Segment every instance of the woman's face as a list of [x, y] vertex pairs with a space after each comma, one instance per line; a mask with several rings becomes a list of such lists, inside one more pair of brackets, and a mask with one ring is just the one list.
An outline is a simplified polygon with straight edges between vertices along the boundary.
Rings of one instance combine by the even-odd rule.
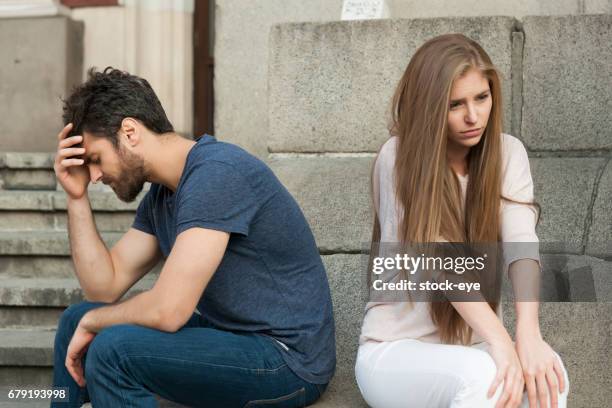
[[[487, 78], [478, 70], [473, 68], [454, 81], [451, 92], [448, 117], [449, 143], [449, 148], [468, 148], [478, 144], [482, 136], [488, 121], [492, 106], [492, 98]], [[468, 132], [475, 129], [478, 130], [474, 132]]]

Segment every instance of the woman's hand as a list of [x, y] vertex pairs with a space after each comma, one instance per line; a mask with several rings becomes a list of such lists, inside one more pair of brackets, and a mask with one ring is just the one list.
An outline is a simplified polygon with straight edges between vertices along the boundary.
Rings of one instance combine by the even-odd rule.
[[492, 398], [497, 389], [503, 381], [504, 387], [500, 397], [494, 408], [518, 408], [522, 400], [524, 388], [524, 383], [523, 374], [519, 358], [511, 341], [506, 340], [490, 344], [489, 352], [497, 368], [497, 374], [487, 394], [487, 398]]
[[527, 388], [527, 392], [530, 408], [536, 408], [539, 400], [539, 408], [547, 408], [550, 394], [550, 408], [558, 408], [558, 393], [563, 392], [565, 388], [564, 374], [559, 360], [550, 346], [544, 341], [539, 333], [528, 332], [520, 331], [517, 327], [516, 342], [516, 349], [520, 361], [525, 382]]
[[84, 155], [85, 149], [77, 145], [83, 141], [83, 136], [78, 136], [66, 137], [72, 128], [72, 124], [67, 124], [58, 135], [58, 146], [54, 164], [54, 170], [58, 181], [69, 197], [76, 200], [81, 198], [85, 195], [90, 179], [89, 171], [84, 164], [84, 160], [80, 157], [74, 157]]

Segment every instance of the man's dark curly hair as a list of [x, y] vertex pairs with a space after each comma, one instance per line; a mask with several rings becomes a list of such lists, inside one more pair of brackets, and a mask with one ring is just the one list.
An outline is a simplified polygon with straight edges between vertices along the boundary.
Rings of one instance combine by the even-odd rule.
[[96, 72], [96, 68], [88, 69], [88, 81], [74, 88], [70, 96], [64, 101], [63, 112], [63, 124], [74, 123], [70, 135], [79, 135], [86, 131], [98, 137], [107, 137], [114, 146], [118, 146], [117, 134], [124, 118], [129, 117], [140, 120], [149, 130], [160, 134], [173, 131], [173, 127], [168, 119], [160, 102], [150, 85], [145, 79], [111, 67], [106, 67], [103, 72]]

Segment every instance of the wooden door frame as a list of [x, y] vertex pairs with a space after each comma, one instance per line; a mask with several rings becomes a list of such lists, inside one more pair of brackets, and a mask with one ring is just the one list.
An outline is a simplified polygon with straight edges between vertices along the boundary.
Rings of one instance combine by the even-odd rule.
[[214, 134], [214, 91], [213, 87], [214, 71], [214, 61], [210, 44], [210, 36], [211, 30], [214, 26], [214, 17], [210, 12], [211, 1], [214, 7], [214, 0], [196, 0], [195, 5], [194, 13], [193, 56], [194, 69], [193, 74], [194, 91], [193, 96], [194, 113], [193, 134], [195, 139], [205, 133]]

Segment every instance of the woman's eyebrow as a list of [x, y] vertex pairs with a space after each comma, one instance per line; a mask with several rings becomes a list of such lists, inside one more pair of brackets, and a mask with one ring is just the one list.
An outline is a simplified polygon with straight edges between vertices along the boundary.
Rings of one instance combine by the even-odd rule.
[[[449, 101], [451, 102], [451, 103], [462, 102], [466, 99], [464, 98], [460, 99], [457, 99]], [[485, 90], [476, 95], [476, 97], [482, 96], [483, 95], [490, 91], [489, 90]]]

